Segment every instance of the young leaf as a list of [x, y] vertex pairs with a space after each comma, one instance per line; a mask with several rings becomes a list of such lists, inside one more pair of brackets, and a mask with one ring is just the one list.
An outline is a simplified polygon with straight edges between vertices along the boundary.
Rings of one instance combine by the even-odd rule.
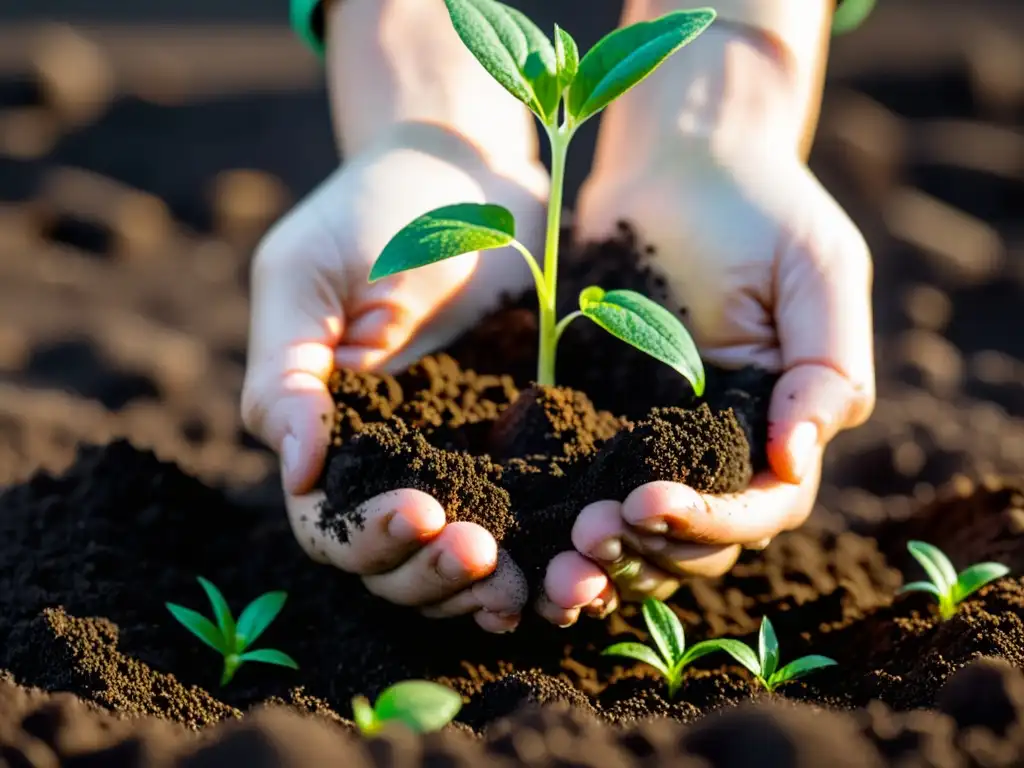
[[378, 698], [374, 706], [376, 717], [381, 722], [400, 721], [419, 734], [439, 730], [452, 721], [462, 707], [462, 697], [454, 691], [442, 685], [421, 680], [399, 682], [385, 690]]
[[668, 667], [650, 647], [634, 642], [622, 642], [613, 645], [602, 651], [602, 655], [610, 655], [626, 657], [649, 665], [654, 668], [666, 678], [670, 677], [670, 672]]
[[937, 586], [930, 582], [922, 581], [917, 581], [905, 584], [897, 590], [897, 594], [902, 594], [914, 591], [921, 591], [930, 593], [940, 600], [944, 599], [944, 596]]
[[243, 610], [237, 624], [237, 636], [239, 640], [239, 650], [243, 650], [251, 645], [265, 630], [281, 611], [287, 598], [287, 593], [282, 591], [267, 592], [253, 601]]
[[492, 77], [514, 96], [528, 106], [543, 121], [550, 124], [556, 115], [559, 96], [554, 48], [548, 38], [522, 13], [494, 0], [445, 0], [453, 26], [464, 44]]
[[704, 367], [693, 339], [682, 324], [672, 313], [640, 294], [626, 290], [605, 291], [596, 285], [582, 290], [579, 299], [580, 310], [583, 314], [612, 335], [673, 368], [688, 380], [699, 397], [703, 394], [705, 383]]
[[558, 78], [562, 89], [569, 87], [575, 78], [578, 71], [580, 62], [578, 45], [569, 33], [556, 24], [555, 29], [555, 50]]
[[278, 650], [272, 649], [258, 649], [244, 653], [240, 656], [240, 660], [244, 662], [257, 662], [286, 667], [296, 670], [300, 669], [297, 662], [288, 655]]
[[957, 581], [957, 572], [945, 554], [936, 547], [925, 542], [912, 540], [908, 543], [907, 548], [915, 559], [920, 563], [922, 567], [941, 592], [947, 595], [951, 594], [953, 586]]
[[1010, 569], [1003, 564], [992, 562], [987, 562], [974, 565], [969, 567], [959, 574], [955, 585], [953, 598], [955, 602], [959, 602], [985, 585], [1008, 574]]
[[467, 203], [441, 207], [420, 216], [397, 233], [387, 244], [370, 271], [369, 279], [371, 283], [386, 277], [467, 253], [508, 246], [515, 238], [515, 222], [512, 213], [499, 205]]
[[642, 604], [642, 612], [647, 626], [664, 660], [670, 665], [674, 665], [683, 658], [685, 646], [684, 632], [680, 621], [673, 611], [663, 602], [654, 598], [646, 598]]
[[590, 118], [647, 77], [671, 55], [702, 33], [715, 20], [716, 12], [711, 9], [698, 9], [670, 13], [656, 20], [637, 23], [610, 33], [597, 43], [580, 61], [578, 73], [570, 89], [566, 104], [569, 114], [577, 125]]
[[761, 667], [753, 650], [741, 641], [725, 638], [702, 641], [690, 647], [684, 657], [683, 667], [702, 657], [718, 651], [724, 651], [755, 675], [760, 675]]
[[198, 613], [186, 607], [171, 603], [165, 603], [167, 608], [177, 621], [203, 642], [223, 655], [229, 652], [219, 630], [210, 620]]
[[770, 689], [784, 683], [795, 680], [823, 668], [838, 665], [835, 660], [819, 655], [810, 655], [794, 661], [786, 665], [769, 678]]
[[234, 619], [225, 598], [218, 588], [205, 578], [200, 576], [196, 578], [204, 590], [211, 604], [222, 637], [228, 642], [232, 642], [236, 632]]
[[357, 696], [352, 699], [351, 703], [353, 711], [353, 718], [358, 728], [362, 734], [367, 735], [373, 734], [380, 729], [380, 725], [372, 706], [369, 701], [365, 696]]
[[777, 637], [772, 623], [765, 615], [762, 619], [759, 635], [759, 655], [761, 674], [765, 677], [771, 677], [777, 669], [779, 660], [779, 646]]

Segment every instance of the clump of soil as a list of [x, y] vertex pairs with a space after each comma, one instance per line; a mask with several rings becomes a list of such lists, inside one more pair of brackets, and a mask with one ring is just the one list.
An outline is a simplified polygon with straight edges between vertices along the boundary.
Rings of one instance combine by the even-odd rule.
[[[532, 293], [513, 299], [455, 345], [452, 353], [426, 357], [398, 377], [336, 371], [329, 384], [336, 403], [333, 446], [326, 465], [324, 488], [327, 496], [318, 526], [344, 543], [352, 527], [364, 524], [360, 506], [375, 495], [407, 487], [433, 495], [446, 511], [449, 521], [471, 521], [490, 531], [526, 573], [531, 586], [536, 590], [553, 555], [572, 548], [570, 534], [576, 515], [586, 504], [603, 499], [623, 500], [636, 488], [651, 481], [676, 481], [713, 494], [741, 491], [764, 463], [768, 397], [777, 376], [754, 368], [733, 371], [710, 369], [706, 394], [699, 401], [679, 374], [592, 326], [572, 327], [560, 344], [564, 385], [540, 386], [528, 379], [537, 349]], [[600, 282], [610, 288], [630, 287], [651, 296], [662, 292], [663, 281], [645, 264], [651, 249], [640, 249], [631, 230], [623, 224], [617, 239], [585, 248], [568, 261], [561, 291], [575, 297], [584, 286]], [[482, 373], [455, 358], [466, 350], [472, 364], [492, 373]]]

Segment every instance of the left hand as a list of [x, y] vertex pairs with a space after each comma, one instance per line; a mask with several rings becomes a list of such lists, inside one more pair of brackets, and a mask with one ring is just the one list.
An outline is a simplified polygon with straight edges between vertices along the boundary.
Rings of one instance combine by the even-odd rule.
[[856, 227], [795, 153], [774, 152], [767, 146], [748, 148], [725, 157], [701, 143], [664, 142], [628, 171], [596, 172], [581, 191], [577, 226], [584, 241], [606, 239], [620, 219], [632, 223], [642, 243], [655, 246], [654, 266], [662, 271], [678, 304], [687, 308], [687, 325], [707, 362], [731, 368], [751, 364], [782, 373], [769, 407], [769, 470], [756, 476], [747, 491], [725, 496], [706, 495], [678, 483], [654, 482], [635, 489], [624, 502], [600, 501], [581, 510], [572, 533], [576, 551], [560, 553], [550, 564], [537, 610], [560, 627], [574, 623], [582, 611], [604, 617], [621, 601], [672, 595], [685, 576], [719, 576], [731, 568], [743, 547], [762, 548], [779, 532], [799, 527], [809, 515], [817, 493], [824, 447], [838, 431], [864, 422], [874, 406], [874, 382], [870, 288], [872, 270], [867, 246]]

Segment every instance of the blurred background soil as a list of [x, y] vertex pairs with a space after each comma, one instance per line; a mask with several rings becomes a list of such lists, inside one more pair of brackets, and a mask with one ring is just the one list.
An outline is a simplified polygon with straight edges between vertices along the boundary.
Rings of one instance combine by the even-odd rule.
[[[242, 434], [237, 405], [245, 355], [248, 261], [261, 233], [337, 164], [319, 62], [289, 32], [285, 0], [32, 0], [0, 8], [0, 488], [25, 480], [37, 468], [62, 469], [80, 441], [102, 443], [119, 434], [262, 506], [281, 503], [272, 456]], [[899, 517], [949, 484], [993, 474], [1020, 475], [1024, 464], [1024, 115], [1024, 7], [1019, 0], [883, 0], [865, 27], [834, 45], [824, 111], [811, 164], [865, 232], [876, 260], [875, 302], [880, 399], [871, 423], [835, 441], [814, 525], [833, 528], [852, 521]], [[547, 27], [557, 18], [587, 46], [616, 22], [619, 2], [533, 0], [522, 6]], [[568, 181], [573, 192], [585, 174], [596, 124], [574, 149]]]

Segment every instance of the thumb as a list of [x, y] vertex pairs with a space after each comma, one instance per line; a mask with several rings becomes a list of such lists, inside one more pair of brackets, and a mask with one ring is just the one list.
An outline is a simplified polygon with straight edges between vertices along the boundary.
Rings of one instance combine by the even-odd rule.
[[290, 494], [308, 493], [319, 477], [330, 441], [334, 404], [325, 384], [333, 369], [333, 356], [343, 330], [343, 314], [337, 292], [330, 288], [332, 281], [319, 274], [317, 262], [295, 244], [285, 219], [285, 226], [267, 238], [254, 258], [251, 282], [251, 308], [248, 360], [242, 395], [242, 418], [247, 429], [274, 449], [281, 459], [283, 485]]
[[776, 275], [775, 316], [784, 373], [774, 389], [769, 410], [768, 458], [773, 470], [782, 480], [796, 484], [814, 472], [824, 447], [838, 431], [864, 423], [873, 408], [875, 398], [871, 298], [872, 267], [868, 248], [859, 231], [833, 199], [808, 172], [809, 187], [801, 202], [803, 219], [791, 233], [792, 238], [781, 253]]

